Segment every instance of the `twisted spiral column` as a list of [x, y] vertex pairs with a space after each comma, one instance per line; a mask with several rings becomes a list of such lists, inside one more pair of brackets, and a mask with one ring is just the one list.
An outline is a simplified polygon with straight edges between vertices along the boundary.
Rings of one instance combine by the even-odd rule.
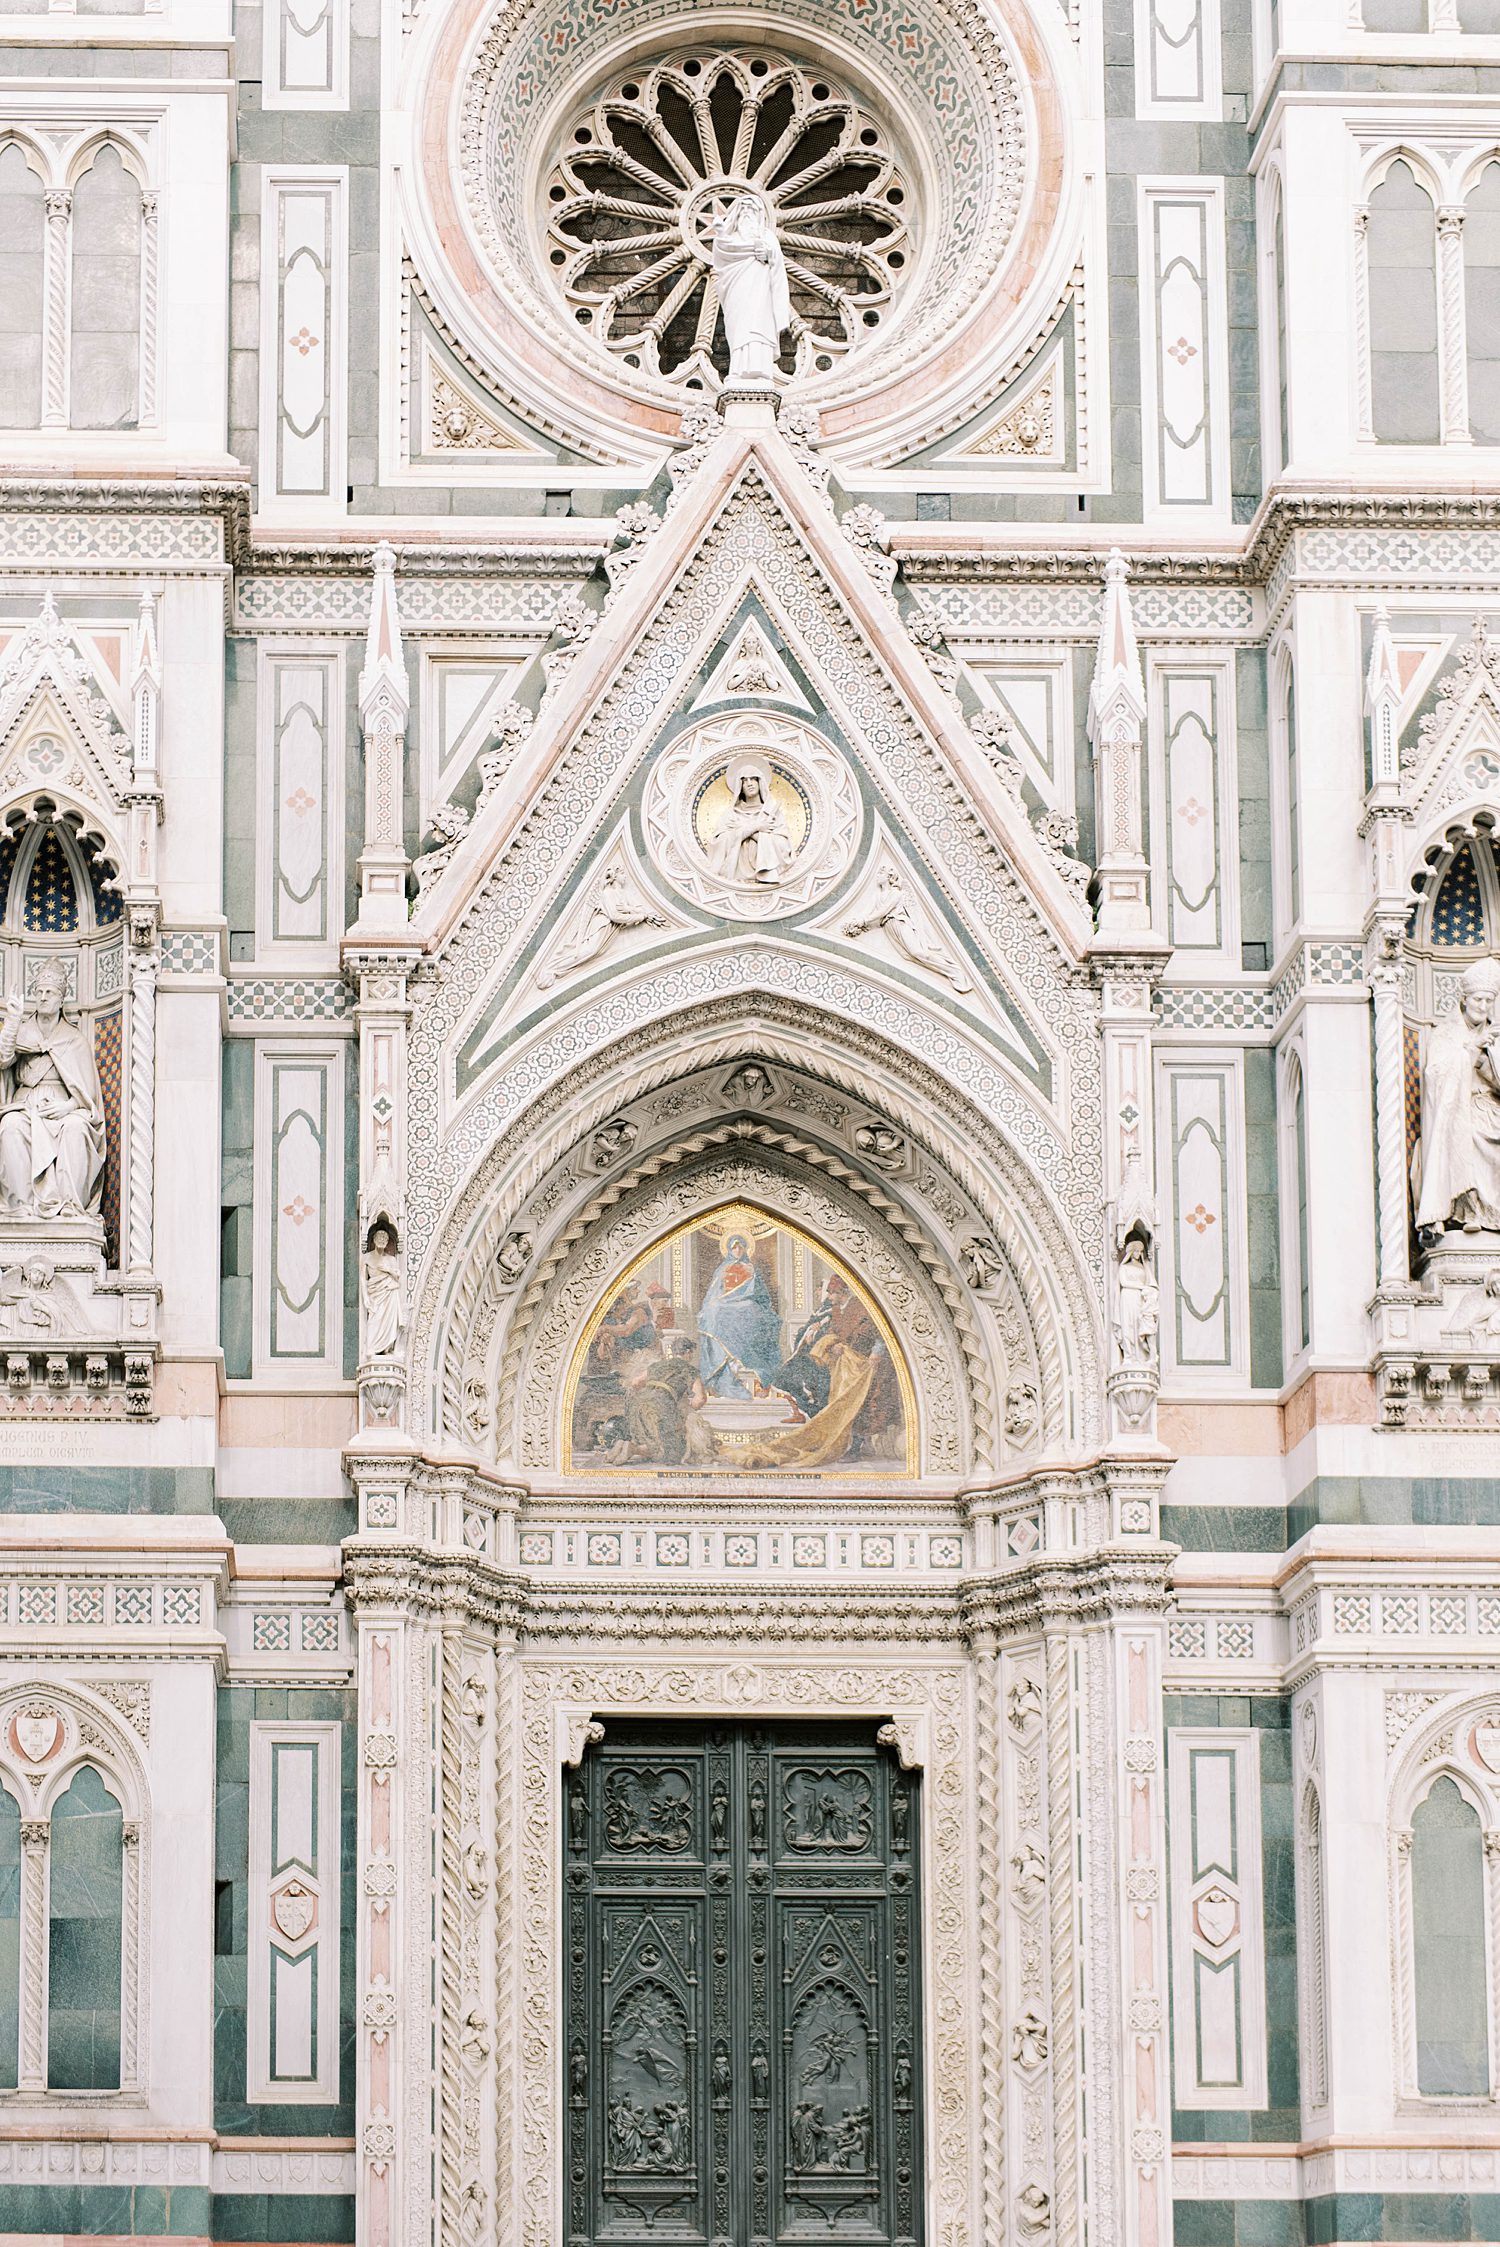
[[1465, 282], [1463, 232], [1465, 213], [1462, 205], [1440, 206], [1436, 213], [1440, 342], [1441, 420], [1444, 443], [1471, 443], [1469, 430], [1464, 298]]
[[68, 416], [68, 318], [71, 239], [72, 190], [49, 190], [45, 197], [46, 228], [45, 245], [45, 329], [43, 427], [66, 427]]
[[139, 415], [142, 427], [153, 426], [157, 419], [159, 305], [159, 199], [155, 190], [142, 193], [140, 379]]
[[131, 973], [128, 1224], [128, 1263], [132, 1271], [149, 1271], [153, 1260], [154, 1186], [155, 1023], [159, 958], [154, 947], [133, 962]]
[[1354, 214], [1355, 340], [1358, 412], [1357, 435], [1364, 440], [1374, 439], [1372, 374], [1369, 343], [1368, 207], [1360, 207]]
[[1050, 1924], [1052, 2010], [1053, 2182], [1053, 2239], [1061, 2243], [1079, 2238], [1077, 2139], [1076, 2131], [1077, 2085], [1076, 2031], [1071, 2006], [1057, 2000], [1076, 1986], [1072, 1822], [1072, 1733], [1068, 1643], [1064, 1637], [1050, 1636], [1045, 1647], [1045, 1720], [1046, 1726], [1048, 1907]]
[[440, 1957], [439, 2068], [440, 2236], [447, 2241], [459, 2239], [462, 2182], [461, 1971], [461, 1805], [460, 1796], [462, 1639], [457, 1629], [444, 1629], [440, 1644], [440, 1843], [441, 1883], [437, 1935]]
[[1379, 1227], [1378, 1232], [1379, 1279], [1382, 1285], [1405, 1283], [1410, 1277], [1407, 1212], [1404, 1059], [1404, 1022], [1399, 964], [1377, 971], [1373, 980], [1377, 1161]]
[[1006, 2002], [1002, 1940], [1002, 1827], [999, 1659], [991, 1645], [979, 1654], [975, 1668], [978, 1812], [981, 1867], [994, 1869], [992, 1893], [980, 1915], [982, 2176], [985, 2241], [998, 2242], [1006, 2236], [1005, 2193], [1005, 2032]]
[[46, 1978], [46, 1947], [49, 1823], [41, 1819], [22, 1819], [20, 1830], [22, 1855], [20, 1915], [21, 1949], [20, 1976], [23, 1995], [19, 2028], [18, 2087], [22, 2093], [46, 2090], [46, 2059], [44, 1993]]

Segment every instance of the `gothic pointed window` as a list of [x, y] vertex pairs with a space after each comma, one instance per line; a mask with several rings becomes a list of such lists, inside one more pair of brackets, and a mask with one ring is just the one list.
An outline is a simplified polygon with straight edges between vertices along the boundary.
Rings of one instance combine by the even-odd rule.
[[94, 1767], [85, 1764], [52, 1810], [49, 1879], [48, 1979], [48, 2082], [51, 2089], [73, 2091], [118, 2089], [121, 2083], [123, 1848], [123, 1819], [120, 1804]]
[[140, 419], [142, 190], [113, 143], [102, 146], [73, 191], [69, 393], [71, 426], [81, 429], [127, 430], [137, 428]]
[[1373, 425], [1378, 440], [1401, 443], [1436, 443], [1441, 437], [1435, 215], [1432, 198], [1404, 159], [1396, 161], [1368, 198], [1367, 255]]
[[1424, 2097], [1482, 2096], [1490, 2090], [1488, 1977], [1486, 1960], [1484, 1844], [1480, 1816], [1452, 1778], [1439, 1777], [1411, 1815], [1410, 1888], [1414, 1980], [1417, 2088]]
[[0, 147], [0, 288], [6, 311], [0, 338], [0, 428], [35, 429], [41, 421], [45, 251], [45, 187], [39, 160], [14, 141]]
[[1469, 433], [1477, 444], [1500, 444], [1500, 162], [1488, 163], [1466, 201], [1463, 236]]

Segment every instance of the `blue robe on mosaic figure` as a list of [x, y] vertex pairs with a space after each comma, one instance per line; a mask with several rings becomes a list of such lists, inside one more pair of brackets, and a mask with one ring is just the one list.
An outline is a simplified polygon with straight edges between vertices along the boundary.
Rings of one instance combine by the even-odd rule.
[[704, 1384], [711, 1395], [745, 1399], [755, 1393], [744, 1377], [748, 1372], [768, 1386], [781, 1362], [781, 1319], [767, 1281], [755, 1265], [749, 1240], [741, 1234], [727, 1239], [724, 1254], [714, 1272], [699, 1307], [700, 1367]]

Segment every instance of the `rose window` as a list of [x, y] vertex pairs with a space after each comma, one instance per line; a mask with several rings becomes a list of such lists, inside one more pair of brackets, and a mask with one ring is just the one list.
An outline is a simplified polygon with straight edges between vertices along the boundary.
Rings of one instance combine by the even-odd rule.
[[726, 374], [728, 357], [711, 263], [713, 225], [738, 195], [758, 195], [772, 218], [785, 260], [793, 314], [780, 365], [787, 376], [820, 375], [887, 326], [914, 259], [909, 231], [910, 166], [902, 163], [885, 128], [863, 105], [817, 69], [768, 54], [686, 52], [641, 72], [622, 75], [565, 130], [566, 150], [545, 184], [547, 255], [556, 282], [579, 328], [626, 365], [697, 388], [710, 387]]

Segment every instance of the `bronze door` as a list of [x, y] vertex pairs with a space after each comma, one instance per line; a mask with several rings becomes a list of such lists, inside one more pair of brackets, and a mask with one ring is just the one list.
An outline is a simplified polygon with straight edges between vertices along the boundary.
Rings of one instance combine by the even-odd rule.
[[812, 2239], [913, 2247], [922, 2239], [917, 1785], [867, 1728], [611, 1724], [568, 1783], [565, 2092], [569, 2247], [774, 2247]]

